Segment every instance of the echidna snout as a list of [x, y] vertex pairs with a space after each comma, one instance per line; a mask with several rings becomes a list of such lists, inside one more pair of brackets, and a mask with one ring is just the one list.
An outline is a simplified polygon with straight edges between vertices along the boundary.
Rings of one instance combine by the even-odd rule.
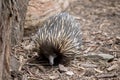
[[50, 65], [54, 65], [54, 62], [56, 61], [54, 61], [57, 56], [58, 55], [49, 55], [49, 57], [48, 57]]

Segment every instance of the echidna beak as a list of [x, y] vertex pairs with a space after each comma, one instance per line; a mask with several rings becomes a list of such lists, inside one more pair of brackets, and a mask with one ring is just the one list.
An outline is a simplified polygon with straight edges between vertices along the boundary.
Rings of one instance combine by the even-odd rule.
[[50, 65], [53, 65], [54, 63], [54, 61], [55, 57], [50, 55], [49, 58]]

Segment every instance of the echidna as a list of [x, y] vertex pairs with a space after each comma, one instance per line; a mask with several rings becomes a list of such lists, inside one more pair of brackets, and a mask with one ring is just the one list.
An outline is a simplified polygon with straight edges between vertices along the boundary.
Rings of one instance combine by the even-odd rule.
[[74, 57], [74, 55], [79, 53], [80, 46], [82, 41], [81, 40], [81, 34], [80, 25], [78, 21], [76, 21], [74, 17], [69, 14], [65, 12], [61, 13], [60, 13], [49, 18], [43, 23], [42, 28], [41, 26], [36, 34], [35, 33], [34, 39], [36, 47], [39, 51], [40, 56], [41, 54], [49, 61], [50, 65], [59, 64], [61, 60], [62, 62], [63, 57]]

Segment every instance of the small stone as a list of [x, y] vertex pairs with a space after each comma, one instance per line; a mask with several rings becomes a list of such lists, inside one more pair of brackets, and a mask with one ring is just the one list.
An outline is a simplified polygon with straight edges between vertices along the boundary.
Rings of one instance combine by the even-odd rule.
[[100, 53], [100, 54], [97, 55], [99, 56], [103, 59], [108, 61], [113, 59], [115, 57], [113, 55]]
[[66, 67], [63, 65], [59, 64], [59, 70], [60, 72], [64, 72], [68, 71]]
[[114, 59], [114, 56], [109, 54], [105, 54], [100, 52], [101, 53], [93, 53], [85, 54], [82, 56], [96, 60], [100, 59], [104, 60], [109, 61]]
[[71, 76], [75, 74], [71, 71], [68, 71], [65, 73], [69, 76]]

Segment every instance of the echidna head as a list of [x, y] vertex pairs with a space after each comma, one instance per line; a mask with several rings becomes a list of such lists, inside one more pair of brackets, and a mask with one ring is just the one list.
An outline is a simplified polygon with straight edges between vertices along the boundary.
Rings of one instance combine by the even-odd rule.
[[62, 54], [58, 52], [51, 51], [51, 48], [49, 52], [49, 50], [45, 50], [41, 53], [45, 59], [49, 62], [49, 64], [53, 66], [54, 65], [59, 65], [57, 64], [61, 63], [63, 55], [64, 54]]
[[60, 53], [60, 49], [59, 49], [55, 46], [48, 44], [42, 44], [40, 48], [39, 49], [40, 56], [42, 53], [43, 58], [44, 58], [48, 61], [50, 65], [57, 65], [61, 62], [62, 58], [62, 55], [64, 54]]

